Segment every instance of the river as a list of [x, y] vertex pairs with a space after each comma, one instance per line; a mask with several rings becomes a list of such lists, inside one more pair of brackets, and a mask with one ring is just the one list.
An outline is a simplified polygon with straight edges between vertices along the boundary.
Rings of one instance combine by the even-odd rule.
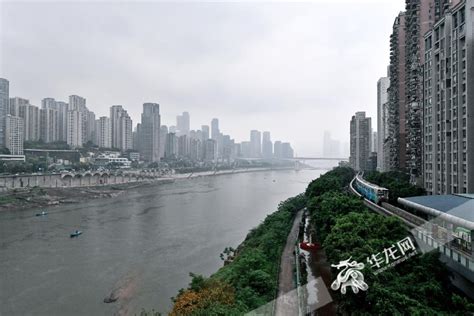
[[[0, 315], [130, 315], [138, 314], [142, 308], [168, 312], [172, 305], [170, 298], [190, 281], [189, 272], [210, 275], [223, 265], [218, 255], [227, 246], [236, 247], [245, 237], [249, 230], [259, 224], [266, 215], [275, 211], [279, 202], [304, 191], [308, 183], [319, 176], [324, 170], [281, 170], [212, 176], [181, 180], [131, 189], [118, 197], [92, 200], [80, 204], [66, 205], [50, 208], [48, 216], [36, 217], [34, 210], [0, 212]], [[106, 304], [102, 301], [113, 291], [121, 296], [115, 303]], [[77, 229], [84, 233], [77, 238], [70, 238], [68, 234]]]

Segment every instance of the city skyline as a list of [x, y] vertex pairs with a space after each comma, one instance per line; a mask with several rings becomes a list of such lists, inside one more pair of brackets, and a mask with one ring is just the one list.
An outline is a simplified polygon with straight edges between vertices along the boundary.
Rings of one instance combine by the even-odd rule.
[[[88, 3], [71, 10], [64, 4], [18, 5], [8, 3], [4, 5], [2, 23], [9, 24], [2, 36], [2, 76], [15, 83], [9, 95], [29, 98], [32, 104], [38, 105], [42, 98], [52, 96], [59, 100], [67, 100], [68, 93], [86, 96], [89, 108], [99, 117], [106, 115], [111, 104], [123, 104], [133, 121], [138, 123], [141, 113], [141, 105], [146, 102], [158, 102], [168, 109], [162, 118], [163, 124], [172, 125], [176, 116], [184, 110], [194, 114], [190, 129], [198, 129], [200, 125], [209, 125], [209, 118], [218, 116], [227, 133], [232, 133], [237, 141], [244, 141], [250, 129], [271, 130], [274, 138], [288, 138], [301, 155], [318, 155], [322, 153], [322, 140], [313, 138], [328, 129], [334, 138], [344, 144], [350, 130], [335, 118], [364, 109], [370, 117], [375, 117], [372, 79], [379, 76], [388, 63], [387, 54], [375, 54], [368, 64], [366, 58], [371, 52], [382, 51], [387, 52], [389, 48], [387, 37], [391, 31], [392, 17], [404, 8], [403, 0], [380, 4], [373, 1], [360, 2], [344, 5], [325, 3], [320, 5], [304, 4], [166, 4], [132, 5], [126, 16], [122, 5], [111, 3], [99, 5]], [[341, 29], [334, 34], [334, 39], [345, 39], [343, 46], [322, 31], [330, 21], [324, 14], [325, 9], [337, 12]], [[175, 22], [166, 18], [148, 19], [142, 26], [138, 16], [147, 16], [148, 8], [160, 16], [172, 12]], [[11, 54], [15, 41], [24, 47], [30, 58], [21, 58], [23, 65], [19, 66], [15, 60], [23, 50], [15, 50], [15, 55]], [[61, 15], [80, 24], [80, 28], [71, 24], [60, 25], [48, 16]], [[368, 12], [378, 12], [370, 21], [349, 18], [355, 13], [362, 15]], [[32, 86], [28, 78], [37, 76], [48, 73], [48, 80], [40, 80]], [[334, 91], [341, 84], [348, 87], [347, 95], [340, 95]], [[35, 32], [35, 39], [29, 39], [37, 24], [44, 32]], [[352, 66], [364, 72], [343, 73]], [[295, 59], [295, 49], [308, 57]], [[175, 30], [150, 34], [149, 29]], [[42, 60], [37, 59], [34, 52], [41, 48]], [[65, 56], [74, 56], [74, 60], [59, 57], [60, 52]], [[286, 67], [280, 67], [282, 58], [288, 61]], [[54, 35], [54, 48], [43, 44], [51, 42]], [[68, 38], [77, 38], [77, 45], [73, 45]], [[241, 30], [244, 18], [250, 24]], [[321, 52], [320, 46], [328, 47], [328, 52]], [[153, 51], [155, 58], [151, 59], [147, 51]], [[205, 58], [211, 49], [212, 60]], [[176, 43], [159, 47], [158, 43]], [[128, 43], [127, 47], [121, 47], [122, 40]], [[22, 19], [14, 19], [21, 11]], [[124, 30], [123, 20], [130, 28]], [[348, 41], [356, 41], [350, 48]]]
[[[101, 128], [100, 121], [108, 117], [111, 130], [110, 132], [111, 144], [110, 148], [116, 148], [123, 151], [134, 148], [131, 145], [132, 139], [124, 140], [120, 139], [118, 129], [116, 130], [114, 122], [118, 119], [114, 117], [124, 115], [131, 125], [130, 134], [137, 129], [143, 119], [143, 111], [140, 115], [141, 119], [134, 121], [129, 115], [126, 106], [114, 104], [110, 106], [107, 115], [98, 115], [91, 109], [87, 107], [87, 97], [72, 94], [68, 96], [69, 102], [60, 101], [52, 97], [45, 97], [41, 99], [39, 106], [31, 103], [29, 98], [9, 95], [7, 109], [16, 116], [20, 116], [20, 104], [29, 108], [34, 108], [37, 112], [38, 119], [37, 126], [42, 119], [39, 114], [44, 111], [52, 108], [60, 113], [62, 106], [66, 108], [71, 104], [70, 108], [77, 110], [83, 108], [92, 115], [95, 128], [98, 132]], [[212, 130], [213, 122], [216, 122], [217, 126], [216, 134], [208, 135], [212, 140], [223, 132], [219, 129], [219, 118], [214, 117], [208, 121], [210, 124], [202, 124], [194, 123], [195, 129], [191, 127], [190, 112], [184, 111], [180, 114], [176, 115], [174, 121], [167, 124], [160, 121], [160, 126], [171, 127], [173, 133], [176, 131], [184, 132], [179, 128], [181, 124], [185, 125], [184, 134], [189, 134], [189, 132], [202, 131], [203, 127]], [[81, 147], [79, 143], [85, 143], [84, 139], [92, 140], [95, 145], [103, 141], [98, 138], [96, 139], [90, 135], [82, 137], [78, 140], [73, 142], [67, 139], [65, 130], [63, 137], [61, 135], [59, 123], [55, 123], [58, 127], [57, 136], [52, 139], [43, 136], [49, 133], [43, 130], [39, 125], [37, 128], [36, 136], [32, 138], [27, 138], [29, 125], [24, 124], [25, 134], [22, 138], [26, 141], [34, 141], [41, 140], [47, 143], [57, 141], [64, 141], [73, 146]], [[3, 82], [7, 81], [8, 91], [11, 91], [11, 82], [6, 78], [1, 78]], [[249, 141], [250, 137], [241, 140], [239, 143]], [[264, 129], [259, 128], [258, 131], [266, 133]], [[143, 105], [156, 103], [144, 102]], [[87, 133], [84, 126], [83, 135]], [[126, 145], [119, 143], [121, 142], [127, 143]], [[22, 118], [26, 115], [22, 113]], [[181, 123], [183, 119], [185, 123]], [[65, 120], [69, 119], [65, 117]]]
[[289, 142], [276, 141], [272, 143], [269, 131], [264, 131], [263, 143], [260, 130], [250, 130], [250, 141], [235, 142], [234, 138], [221, 132], [218, 118], [211, 119], [211, 135], [209, 135], [209, 125], [202, 125], [200, 130], [190, 130], [190, 113], [186, 112], [176, 116], [176, 125], [165, 126], [161, 124], [160, 104], [156, 103], [144, 103], [140, 122], [134, 124], [126, 109], [121, 105], [112, 105], [109, 109], [109, 116], [101, 116], [96, 119], [96, 114], [87, 107], [87, 99], [77, 95], [69, 95], [69, 104], [49, 97], [41, 100], [41, 108], [31, 104], [28, 99], [16, 97], [9, 98], [10, 81], [0, 77], [1, 112], [5, 121], [5, 132], [0, 133], [0, 137], [12, 155], [23, 155], [24, 141], [51, 143], [63, 142], [73, 149], [94, 145], [101, 149], [115, 148], [123, 154], [133, 155], [134, 159], [150, 162], [158, 162], [166, 160], [187, 159], [194, 161], [203, 161], [225, 160], [229, 163], [237, 158], [294, 158], [294, 151]]

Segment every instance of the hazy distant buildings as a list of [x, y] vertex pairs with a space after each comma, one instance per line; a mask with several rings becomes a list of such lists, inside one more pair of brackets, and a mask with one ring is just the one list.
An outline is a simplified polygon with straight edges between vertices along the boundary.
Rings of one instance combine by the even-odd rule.
[[334, 139], [333, 140], [329, 131], [325, 131], [324, 133], [323, 140], [323, 156], [327, 158], [332, 158], [339, 157], [340, 155], [340, 142]]
[[277, 158], [282, 158], [282, 142], [280, 141], [275, 141], [274, 144], [274, 157]]
[[217, 146], [216, 145], [216, 141], [212, 139], [207, 139], [204, 144], [204, 160], [209, 162], [212, 161], [216, 158], [216, 154], [215, 150]]
[[3, 78], [0, 78], [0, 147], [5, 147], [5, 140], [6, 116], [8, 111], [9, 105], [9, 81]]
[[377, 162], [377, 171], [386, 171], [384, 153], [384, 143], [387, 137], [387, 133], [386, 135], [388, 124], [387, 119], [386, 110], [388, 106], [388, 90], [390, 83], [390, 78], [387, 76], [379, 79], [377, 83], [377, 137], [373, 138], [376, 142]]
[[293, 149], [290, 144], [291, 143], [285, 142], [281, 144], [281, 152], [282, 158], [292, 158], [294, 157], [294, 153]]
[[217, 141], [218, 137], [220, 133], [219, 126], [219, 122], [217, 118], [213, 118], [211, 122], [211, 138], [216, 141]]
[[160, 159], [165, 157], [166, 138], [168, 133], [168, 127], [165, 125], [161, 125], [160, 128], [160, 140], [159, 149], [160, 147], [159, 154]]
[[9, 149], [11, 155], [23, 155], [23, 144], [24, 140], [23, 133], [24, 127], [22, 118], [17, 116], [7, 115], [6, 117], [5, 132], [6, 130], [5, 137], [5, 147]]
[[[150, 162], [160, 162], [160, 134], [161, 122], [160, 109], [159, 104], [155, 103], [143, 103], [143, 112], [141, 118], [140, 144], [141, 150], [141, 156], [143, 160]], [[173, 150], [172, 154], [175, 155], [177, 151]], [[168, 148], [166, 146], [165, 153]], [[174, 142], [172, 146], [175, 146]]]
[[367, 118], [364, 112], [357, 112], [352, 118], [350, 124], [350, 163], [352, 167], [356, 170], [361, 171], [368, 170], [368, 162], [370, 150], [371, 130], [371, 118]]
[[0, 111], [4, 115], [3, 142], [13, 153], [23, 152], [23, 141], [41, 141], [48, 143], [64, 141], [72, 148], [95, 145], [102, 149], [115, 148], [127, 153], [136, 161], [140, 159], [145, 162], [158, 162], [163, 158], [173, 165], [173, 160], [178, 159], [185, 165], [201, 166], [203, 161], [231, 165], [237, 157], [271, 159], [272, 157], [289, 158], [294, 156], [290, 143], [277, 142], [273, 145], [269, 131], [261, 132], [257, 130], [250, 131], [250, 141], [238, 143], [229, 135], [222, 133], [219, 128], [219, 122], [217, 118], [212, 119], [210, 126], [202, 125], [200, 130], [190, 130], [190, 116], [187, 111], [177, 116], [177, 126], [161, 126], [160, 108], [157, 103], [144, 103], [140, 122], [133, 131], [132, 119], [122, 105], [114, 105], [110, 107], [110, 117], [103, 116], [96, 119], [95, 113], [87, 108], [85, 98], [77, 95], [69, 95], [69, 103], [58, 101], [50, 97], [42, 99], [40, 108], [30, 104], [29, 100], [18, 97], [9, 99], [9, 82], [0, 78], [0, 96], [2, 101]]
[[189, 135], [190, 129], [190, 116], [188, 112], [183, 112], [182, 115], [178, 115], [177, 118], [177, 126], [176, 124], [177, 129], [177, 133], [180, 135]]
[[175, 133], [168, 133], [166, 136], [165, 153], [164, 157], [168, 160], [176, 159], [177, 158], [178, 150], [178, 141]]
[[474, 42], [474, 0], [462, 1], [447, 12], [444, 18], [437, 22], [432, 30], [425, 35], [424, 93], [423, 114], [424, 112], [423, 131], [423, 185], [429, 194], [474, 193]]
[[201, 126], [202, 136], [202, 140], [203, 142], [207, 140], [208, 138], [209, 140], [210, 134], [210, 130], [208, 125], [203, 125]]
[[251, 130], [250, 133], [251, 153], [251, 157], [256, 158], [261, 157], [262, 155], [262, 149], [261, 151], [262, 141], [261, 132], [257, 130]]
[[185, 133], [177, 138], [178, 146], [177, 156], [180, 157], [187, 157], [189, 153], [189, 139], [187, 135]]
[[270, 132], [266, 131], [263, 132], [262, 143], [262, 154], [263, 158], [268, 159], [272, 158], [273, 156], [273, 144], [271, 140]]

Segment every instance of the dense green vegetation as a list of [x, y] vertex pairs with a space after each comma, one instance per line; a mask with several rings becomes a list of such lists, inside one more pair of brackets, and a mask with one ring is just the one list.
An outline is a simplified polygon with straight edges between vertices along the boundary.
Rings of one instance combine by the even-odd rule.
[[424, 189], [414, 185], [410, 184], [410, 175], [402, 172], [397, 171], [393, 171], [382, 173], [375, 171], [364, 174], [364, 178], [368, 181], [389, 189], [389, 202], [396, 205], [398, 197], [420, 196], [425, 194]]
[[280, 204], [276, 212], [267, 216], [265, 220], [257, 227], [251, 230], [242, 244], [236, 249], [234, 259], [225, 265], [216, 273], [209, 278], [205, 278], [201, 276], [192, 274], [192, 280], [187, 290], [181, 290], [176, 298], [172, 315], [239, 315], [254, 309], [271, 301], [276, 297], [280, 257], [295, 215], [296, 211], [305, 207], [306, 197], [302, 194], [287, 200]]
[[63, 150], [69, 150], [71, 149], [69, 145], [66, 142], [62, 141], [51, 142], [47, 143], [41, 140], [37, 141], [25, 141], [24, 144], [24, 148], [27, 149], [42, 149]]
[[[367, 262], [367, 257], [380, 252], [409, 235], [398, 218], [387, 217], [370, 212], [365, 208], [359, 199], [345, 193], [345, 188], [349, 183], [353, 174], [350, 170], [338, 168], [313, 181], [306, 191], [311, 218], [317, 229], [317, 236], [326, 252], [329, 263], [336, 263], [349, 258], [366, 264], [363, 273], [369, 287], [368, 291], [355, 294], [350, 290], [344, 295], [334, 291], [339, 314], [412, 315], [442, 315], [465, 314], [469, 311], [474, 311], [474, 305], [456, 293], [448, 278], [449, 274], [445, 266], [438, 259], [439, 254], [435, 252], [415, 256], [377, 275]], [[409, 194], [413, 188], [403, 190], [394, 179], [395, 174], [377, 174], [378, 178], [388, 187], [393, 186], [400, 189], [397, 194]], [[407, 183], [408, 179], [400, 177], [400, 183]], [[334, 268], [333, 276], [339, 272]]]
[[44, 160], [37, 158], [29, 158], [26, 162], [14, 161], [4, 161], [0, 162], [0, 174], [11, 174], [24, 173], [43, 172], [48, 170], [48, 166]]

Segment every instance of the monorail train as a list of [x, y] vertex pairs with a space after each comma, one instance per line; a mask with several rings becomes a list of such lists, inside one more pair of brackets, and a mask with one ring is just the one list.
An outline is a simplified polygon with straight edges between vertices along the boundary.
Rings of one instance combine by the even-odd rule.
[[389, 190], [385, 188], [379, 187], [366, 181], [359, 175], [357, 175], [354, 182], [355, 189], [362, 195], [369, 200], [377, 204], [379, 204], [384, 201], [388, 201], [389, 194]]

